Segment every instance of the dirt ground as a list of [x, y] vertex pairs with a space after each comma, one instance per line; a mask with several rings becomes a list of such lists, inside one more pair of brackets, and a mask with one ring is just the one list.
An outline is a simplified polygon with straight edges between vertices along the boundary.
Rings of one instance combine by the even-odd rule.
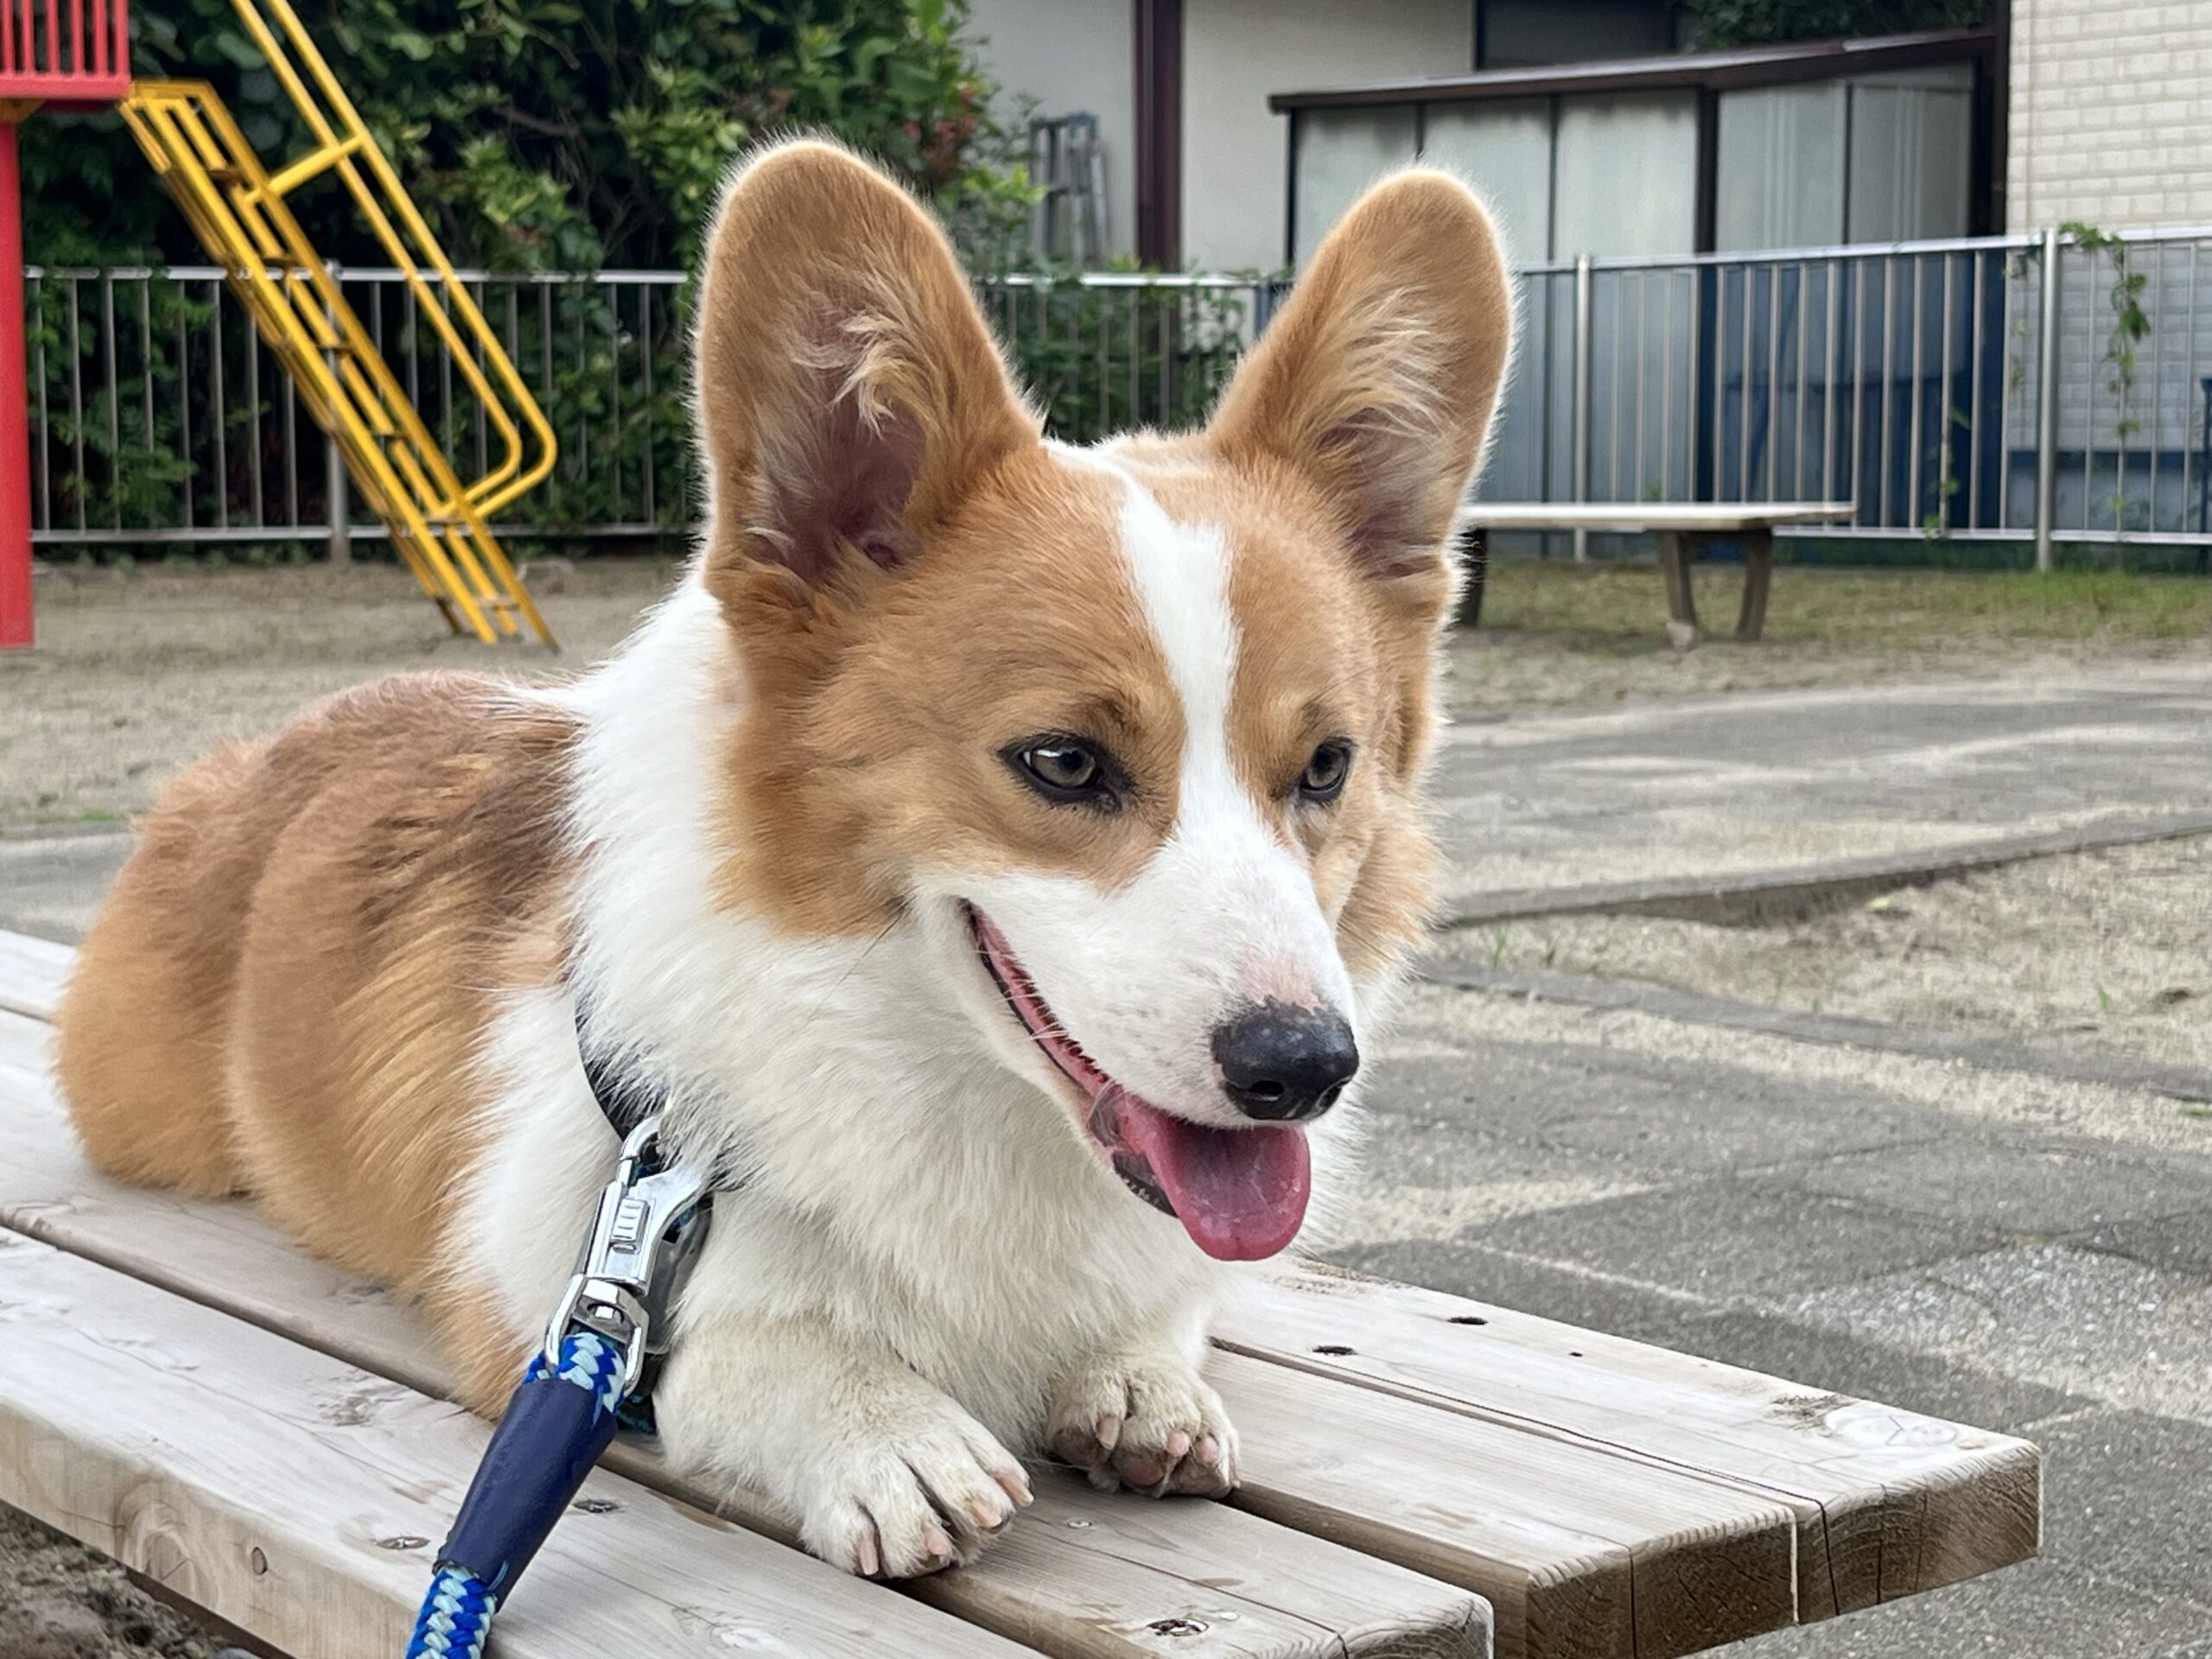
[[118, 1566], [0, 1506], [0, 1659], [208, 1659], [225, 1651], [223, 1642], [195, 1630], [179, 1614], [137, 1588]]
[[[677, 572], [671, 561], [626, 558], [550, 568], [534, 587], [563, 649], [557, 657], [535, 646], [490, 648], [448, 637], [410, 579], [391, 565], [210, 571], [198, 567], [55, 568], [38, 582], [39, 651], [0, 657], [0, 830], [114, 823], [144, 808], [168, 775], [219, 741], [270, 730], [318, 696], [377, 674], [426, 666], [467, 667], [541, 678], [575, 671], [607, 653]], [[2199, 650], [2212, 629], [2212, 582], [2124, 576], [2037, 577], [1847, 573], [1786, 568], [1777, 575], [1766, 641], [1744, 645], [1722, 638], [1681, 654], [1665, 642], [1658, 575], [1652, 569], [1507, 563], [1493, 569], [1482, 628], [1455, 632], [1446, 652], [1452, 706], [1460, 717], [1734, 691], [1968, 676]], [[1732, 617], [1740, 573], [1716, 568], [1698, 572], [1700, 602], [1709, 618]]]
[[1897, 892], [1830, 912], [1764, 925], [1726, 925], [1637, 916], [1586, 916], [1503, 924], [1459, 943], [1497, 964], [1642, 982], [1751, 1002], [2020, 1041], [2091, 1048], [2180, 1065], [2212, 1067], [2212, 836], [2047, 858]]

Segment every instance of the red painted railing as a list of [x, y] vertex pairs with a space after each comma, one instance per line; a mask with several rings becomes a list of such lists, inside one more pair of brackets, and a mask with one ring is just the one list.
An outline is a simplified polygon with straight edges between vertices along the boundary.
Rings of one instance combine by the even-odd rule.
[[16, 124], [26, 112], [41, 105], [99, 107], [125, 97], [130, 86], [127, 0], [0, 0], [0, 650], [33, 645], [32, 580], [24, 336], [24, 305]]
[[124, 96], [130, 85], [130, 59], [127, 0], [0, 0], [0, 100], [29, 99], [67, 104], [105, 104]]

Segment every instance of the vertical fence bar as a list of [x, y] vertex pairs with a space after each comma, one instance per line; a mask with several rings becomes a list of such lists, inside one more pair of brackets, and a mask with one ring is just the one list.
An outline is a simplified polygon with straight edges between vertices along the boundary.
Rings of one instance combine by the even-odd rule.
[[[349, 478], [340, 445], [334, 435], [325, 435], [325, 455], [327, 556], [333, 565], [344, 565], [352, 560]], [[326, 352], [326, 365], [334, 382], [340, 371], [338, 349], [334, 346]], [[329, 262], [327, 268], [334, 289], [343, 283], [343, 267], [338, 262]], [[328, 318], [330, 336], [335, 340], [339, 333], [334, 313]], [[381, 294], [376, 296], [376, 314], [382, 315]]]
[[[1673, 330], [1668, 313], [1673, 285], [1672, 272], [1667, 273], [1661, 285], [1661, 385], [1658, 410], [1659, 423], [1659, 487], [1662, 499], [1671, 492], [1673, 476], [1671, 468], [1673, 427]], [[1691, 273], [1694, 291], [1694, 272]]]
[[1796, 303], [1797, 327], [1792, 469], [1792, 497], [1803, 499], [1804, 448], [1808, 385], [1808, 350], [1809, 338], [1808, 268], [1805, 262], [1799, 261], [1796, 274]]
[[184, 528], [190, 530], [195, 524], [194, 478], [197, 467], [194, 463], [190, 409], [189, 335], [186, 317], [185, 290], [181, 282], [177, 287], [177, 326], [176, 405], [179, 427], [179, 448], [185, 463], [181, 484]]
[[[1981, 521], [1981, 470], [1983, 426], [1986, 277], [1988, 260], [1984, 251], [1978, 250], [1967, 255], [1972, 263], [1971, 303], [1972, 310], [1968, 443], [1969, 461], [1967, 528], [1979, 530]], [[1999, 423], [2000, 445], [2003, 429], [2001, 411]]]
[[1733, 499], [1751, 499], [1751, 414], [1754, 336], [1753, 312], [1756, 267], [1747, 263], [1742, 269], [1741, 301], [1742, 318], [1739, 367], [1738, 467]]
[[229, 484], [227, 465], [227, 404], [224, 376], [223, 304], [225, 290], [219, 279], [209, 282], [209, 304], [212, 315], [209, 384], [212, 432], [214, 444], [218, 526], [227, 529], [230, 524]]
[[1619, 500], [1619, 468], [1622, 397], [1621, 352], [1623, 334], [1620, 294], [1621, 282], [1616, 282], [1609, 333], [1607, 499]]
[[1645, 454], [1644, 420], [1647, 395], [1647, 370], [1649, 350], [1649, 280], [1652, 272], [1640, 270], [1637, 274], [1637, 312], [1634, 434], [1634, 462], [1631, 485], [1637, 497], [1640, 498], [1647, 493]]
[[1822, 405], [1822, 451], [1821, 497], [1823, 501], [1835, 501], [1835, 409], [1841, 365], [1839, 326], [1842, 266], [1833, 258], [1827, 263], [1823, 357], [1826, 372]]
[[43, 276], [29, 279], [29, 315], [41, 321], [33, 337], [32, 382], [35, 391], [34, 417], [36, 425], [29, 453], [35, 481], [38, 508], [34, 527], [45, 530], [52, 527], [50, 424], [48, 395], [44, 317], [45, 290]]
[[79, 281], [74, 276], [67, 279], [69, 333], [65, 353], [69, 372], [70, 412], [73, 448], [73, 492], [75, 497], [76, 528], [81, 532], [87, 528], [82, 379], [83, 375]]
[[1923, 324], [1926, 283], [1923, 259], [1915, 255], [1911, 264], [1912, 318], [1910, 348], [1911, 367], [1908, 380], [1908, 481], [1904, 515], [1908, 527], [1922, 523], [1921, 461], [1923, 449], [1923, 410], [1922, 379], [1924, 365]]
[[2051, 570], [2056, 487], [2058, 404], [2058, 361], [2061, 319], [2059, 270], [2060, 239], [2057, 229], [2045, 230], [2042, 242], [2043, 272], [2037, 373], [2037, 486], [2034, 537], [2036, 568], [2040, 573]]
[[[2192, 239], [2189, 245], [2187, 321], [2185, 336], [2185, 357], [2183, 385], [2184, 409], [2181, 429], [2183, 442], [2180, 528], [2188, 531], [2190, 505], [2192, 499], [2191, 475], [2196, 445], [2190, 441], [2190, 422], [2194, 411], [2196, 361], [2197, 316], [2196, 301], [2199, 243]], [[2207, 529], [2200, 512], [2198, 527], [2199, 534]], [[2205, 440], [2212, 442], [2212, 431], [2206, 432]]]
[[[1573, 499], [1580, 504], [1589, 499], [1592, 369], [1592, 273], [1590, 255], [1579, 256], [1576, 263], [1573, 359], [1574, 379], [1572, 408]], [[1588, 531], [1579, 526], [1573, 531], [1573, 558], [1577, 563], [1587, 561]]]

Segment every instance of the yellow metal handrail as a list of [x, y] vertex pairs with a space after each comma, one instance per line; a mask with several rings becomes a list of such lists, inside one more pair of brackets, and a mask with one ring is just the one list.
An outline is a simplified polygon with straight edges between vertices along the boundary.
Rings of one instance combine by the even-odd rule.
[[[212, 88], [201, 81], [137, 81], [120, 106], [124, 118], [299, 389], [311, 414], [336, 442], [355, 483], [391, 530], [398, 554], [456, 628], [490, 641], [528, 629], [550, 644], [551, 634], [488, 525], [488, 516], [546, 478], [558, 450], [549, 421], [286, 0], [232, 0], [315, 137], [315, 147], [271, 173]], [[465, 486], [285, 201], [290, 191], [335, 170], [396, 267], [499, 441], [499, 463]]]
[[[499, 435], [504, 455], [499, 465], [467, 487], [478, 512], [489, 516], [545, 480], [555, 463], [558, 447], [551, 427], [385, 156], [287, 0], [232, 0], [235, 9], [315, 137], [317, 148], [274, 174], [268, 188], [280, 196], [327, 170], [335, 169], [392, 263], [401, 272]], [[424, 278], [425, 266], [437, 276], [435, 286]]]

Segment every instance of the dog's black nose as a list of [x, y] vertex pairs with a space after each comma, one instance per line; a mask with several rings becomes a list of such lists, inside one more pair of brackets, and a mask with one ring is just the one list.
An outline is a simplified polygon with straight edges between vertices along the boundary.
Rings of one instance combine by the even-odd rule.
[[1358, 1068], [1359, 1056], [1351, 1026], [1334, 1010], [1307, 1007], [1273, 1000], [1245, 1007], [1214, 1030], [1211, 1046], [1226, 1094], [1245, 1116], [1265, 1121], [1300, 1121], [1315, 1117], [1330, 1109]]

